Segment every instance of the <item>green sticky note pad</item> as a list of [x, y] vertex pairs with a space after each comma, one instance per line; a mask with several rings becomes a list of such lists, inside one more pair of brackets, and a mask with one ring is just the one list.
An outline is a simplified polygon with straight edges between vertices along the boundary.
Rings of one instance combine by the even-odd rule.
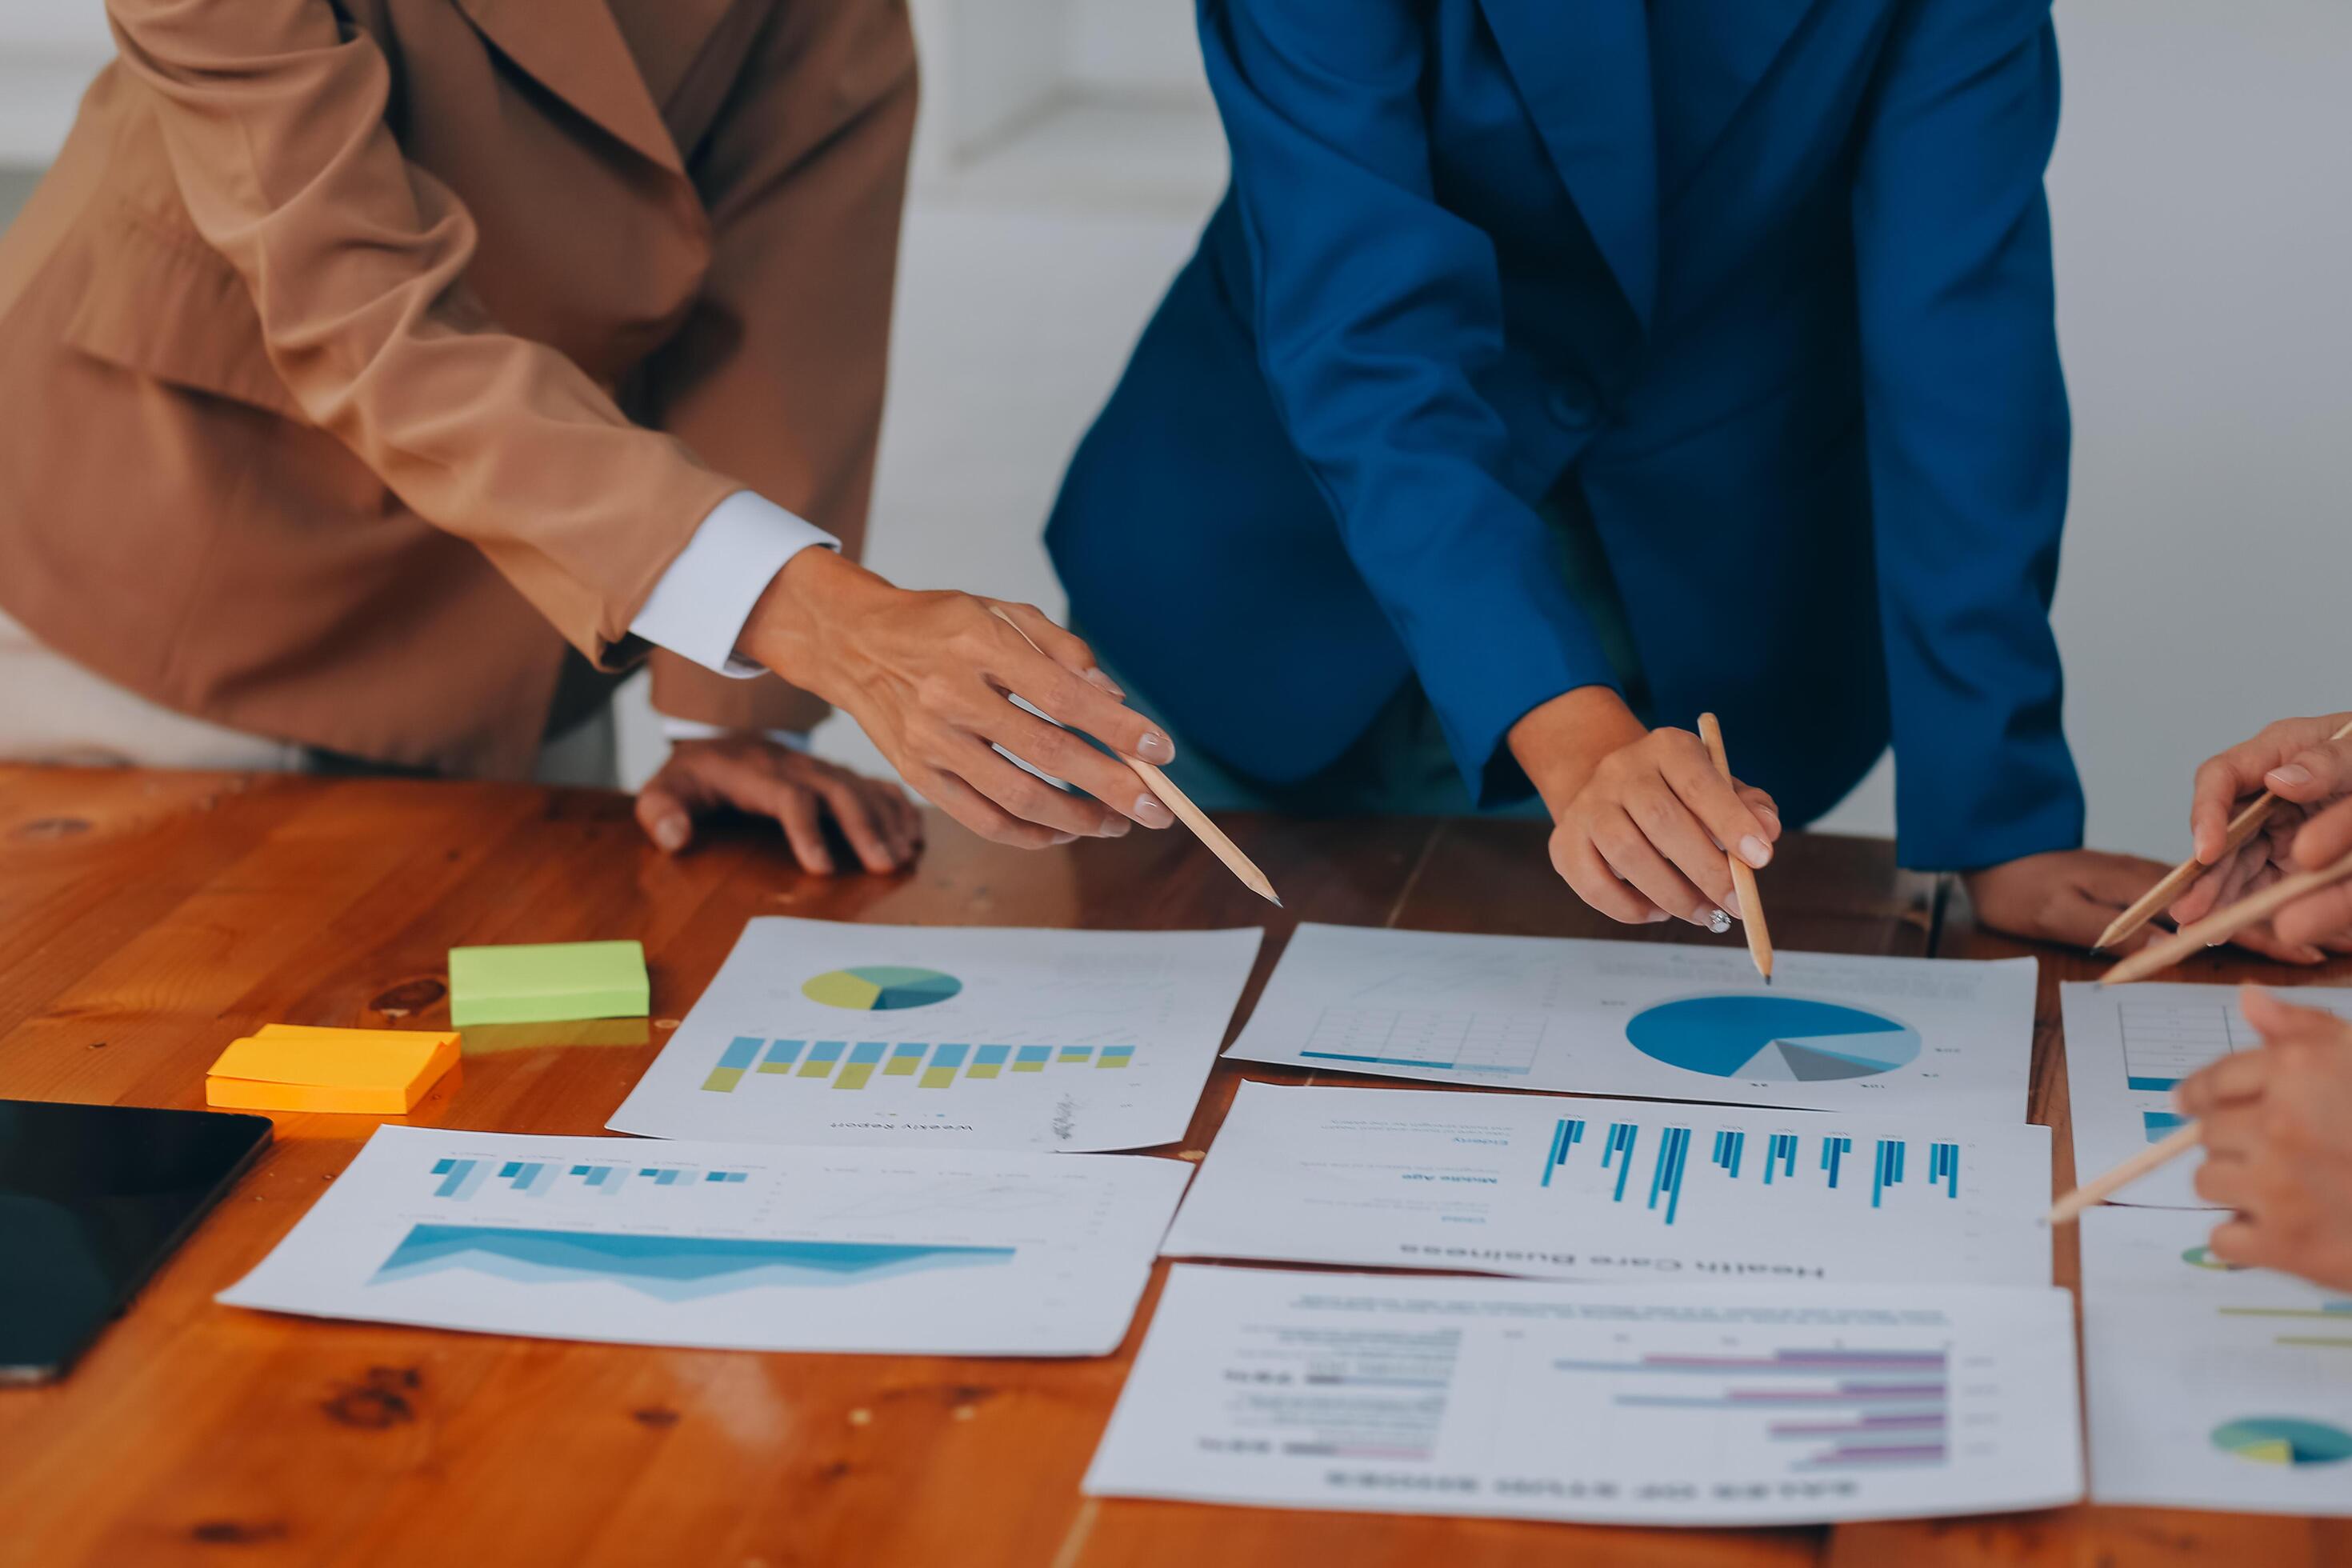
[[449, 951], [451, 1019], [455, 1026], [548, 1022], [645, 1016], [649, 1011], [649, 984], [642, 943], [633, 941], [464, 947]]

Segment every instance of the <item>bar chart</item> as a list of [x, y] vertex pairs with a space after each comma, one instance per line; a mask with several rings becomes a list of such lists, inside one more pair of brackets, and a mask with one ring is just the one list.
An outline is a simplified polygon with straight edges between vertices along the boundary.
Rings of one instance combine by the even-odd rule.
[[1559, 1360], [1553, 1364], [1560, 1372], [1607, 1374], [1622, 1388], [1610, 1399], [1618, 1408], [1690, 1412], [1710, 1426], [1735, 1413], [1759, 1417], [1764, 1438], [1788, 1447], [1790, 1471], [1813, 1472], [1937, 1466], [1947, 1461], [1949, 1413], [1948, 1351], [1940, 1345], [1912, 1349], [1796, 1348], [1758, 1355], [1645, 1354], [1626, 1362]]
[[762, 1288], [838, 1285], [916, 1272], [1010, 1264], [1017, 1254], [1014, 1247], [898, 1244], [536, 1229], [423, 1223], [413, 1226], [368, 1282], [373, 1286], [394, 1283], [437, 1272], [474, 1272], [523, 1284], [613, 1283], [659, 1300], [675, 1301]]
[[[1688, 1153], [1694, 1129], [1669, 1123], [1656, 1130], [1643, 1206], [1671, 1226], [1679, 1217], [1689, 1171]], [[1597, 1142], [1599, 1169], [1614, 1176], [1607, 1189], [1612, 1203], [1625, 1204], [1630, 1187], [1638, 1199], [1643, 1192], [1632, 1179], [1644, 1129], [1637, 1121], [1613, 1121]], [[1890, 1192], [1906, 1183], [1911, 1139], [1881, 1137], [1874, 1141], [1868, 1206], [1883, 1208]], [[1561, 1118], [1556, 1121], [1538, 1185], [1549, 1189], [1585, 1143], [1587, 1122], [1583, 1118]], [[1776, 1132], [1768, 1135], [1765, 1153], [1753, 1179], [1761, 1185], [1795, 1182], [1802, 1134]], [[1960, 1196], [1961, 1146], [1958, 1142], [1927, 1139], [1927, 1184], [1953, 1202]], [[1715, 1131], [1707, 1167], [1720, 1183], [1739, 1183], [1746, 1158], [1748, 1131], [1729, 1128]], [[1817, 1136], [1822, 1190], [1838, 1191], [1855, 1140], [1849, 1134], [1826, 1133]]]
[[447, 1156], [434, 1161], [429, 1173], [441, 1179], [430, 1188], [433, 1197], [463, 1202], [471, 1198], [493, 1179], [509, 1192], [529, 1196], [543, 1196], [555, 1189], [560, 1179], [568, 1179], [586, 1192], [616, 1196], [633, 1181], [661, 1189], [701, 1183], [722, 1185], [746, 1183], [749, 1173], [742, 1170], [701, 1169], [681, 1164], [646, 1165], [520, 1159], [499, 1160]]
[[1117, 1071], [1134, 1066], [1138, 1047], [1131, 1044], [1075, 1046], [824, 1040], [737, 1036], [730, 1041], [699, 1087], [706, 1092], [733, 1094], [750, 1075], [822, 1083], [835, 1090], [854, 1091], [866, 1089], [877, 1079], [912, 1079], [921, 1089], [944, 1090], [976, 1080], [995, 1079], [1005, 1074], [1034, 1074], [1074, 1068]]

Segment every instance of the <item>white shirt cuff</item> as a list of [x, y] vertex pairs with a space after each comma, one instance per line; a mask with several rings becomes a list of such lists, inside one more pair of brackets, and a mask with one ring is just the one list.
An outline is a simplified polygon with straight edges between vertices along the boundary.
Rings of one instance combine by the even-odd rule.
[[[684, 740], [709, 740], [741, 732], [724, 726], [667, 715], [659, 715], [665, 737], [673, 742]], [[809, 732], [783, 730], [769, 730], [761, 732], [771, 741], [790, 750], [805, 752], [810, 749], [811, 740]]]
[[656, 584], [629, 628], [635, 635], [716, 672], [740, 679], [764, 673], [761, 666], [737, 656], [734, 650], [754, 605], [782, 566], [802, 550], [813, 545], [839, 549], [836, 538], [747, 489], [731, 494], [711, 510]]

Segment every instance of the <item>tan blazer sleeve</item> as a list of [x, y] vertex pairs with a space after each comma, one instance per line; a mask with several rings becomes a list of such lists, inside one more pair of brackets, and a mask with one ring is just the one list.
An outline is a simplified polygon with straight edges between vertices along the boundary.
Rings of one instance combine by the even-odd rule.
[[[700, 305], [678, 335], [648, 363], [646, 384], [656, 422], [754, 490], [835, 534], [855, 556], [864, 537], [884, 395], [898, 245], [917, 96], [914, 45], [901, 0], [834, 0], [834, 4], [774, 5], [719, 118], [696, 152], [696, 179], [713, 225], [713, 257]], [[731, 683], [669, 656], [656, 654], [654, 703], [662, 711], [719, 724], [803, 730], [824, 715], [824, 704], [772, 677]]]
[[200, 235], [235, 267], [253, 300], [269, 360], [304, 415], [348, 446], [420, 518], [472, 542], [577, 647], [604, 662], [657, 579], [712, 507], [742, 485], [709, 470], [677, 438], [634, 426], [590, 378], [559, 352], [499, 331], [458, 286], [476, 244], [473, 221], [454, 194], [405, 159], [385, 123], [389, 67], [366, 33], [345, 34], [329, 0], [107, 0], [123, 67], [152, 90], [180, 194]]

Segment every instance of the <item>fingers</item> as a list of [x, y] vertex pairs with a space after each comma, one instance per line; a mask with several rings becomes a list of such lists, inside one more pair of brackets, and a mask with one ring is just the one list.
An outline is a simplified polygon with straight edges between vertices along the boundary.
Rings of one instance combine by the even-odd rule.
[[1113, 837], [1125, 826], [1116, 814], [1096, 801], [1065, 791], [1016, 765], [988, 746], [968, 737], [961, 742], [951, 771], [972, 789], [1016, 819], [1071, 837]]
[[2263, 1146], [2261, 1101], [2257, 1099], [2218, 1107], [2200, 1118], [2200, 1139], [2210, 1156], [2225, 1161], [2242, 1161]]
[[2330, 1011], [2285, 1003], [2263, 987], [2249, 984], [2240, 987], [2241, 1010], [2267, 1044], [2283, 1044], [2300, 1041], [2327, 1044], [2343, 1037], [2345, 1023]]
[[[1682, 731], [1660, 731], [1654, 735], [1662, 742], [1658, 769], [1675, 794], [1712, 836], [1715, 844], [1738, 856], [1754, 868], [1769, 864], [1772, 853], [1765, 823], [1742, 797], [1738, 787], [1718, 769], [1698, 738]], [[1684, 864], [1686, 873], [1696, 868]]]
[[824, 838], [815, 800], [809, 793], [787, 786], [770, 792], [761, 792], [765, 797], [758, 806], [780, 824], [794, 858], [803, 869], [814, 875], [832, 876], [835, 866]]
[[1126, 833], [1129, 820], [1158, 829], [1173, 825], [1173, 815], [1146, 789], [1140, 777], [1127, 763], [1097, 749], [1076, 735], [1008, 705], [1008, 714], [989, 738], [1033, 766], [1077, 786], [1119, 815], [1105, 815], [1094, 833], [1112, 837]]
[[2252, 1200], [2252, 1184], [2246, 1162], [2242, 1158], [2219, 1158], [2209, 1155], [2195, 1173], [2192, 1183], [2196, 1194], [2206, 1202], [2226, 1208], [2241, 1209]]
[[1036, 849], [1071, 843], [1078, 835], [1060, 831], [1013, 816], [954, 773], [932, 769], [917, 784], [927, 796], [959, 823], [983, 838], [1018, 847]]
[[2304, 825], [2292, 840], [2292, 858], [2298, 869], [2317, 870], [2352, 853], [2352, 798], [2347, 798], [2315, 815]]
[[639, 791], [635, 805], [635, 816], [649, 839], [664, 852], [674, 855], [685, 849], [691, 841], [693, 811], [688, 800], [668, 783], [668, 769], [665, 769]]
[[2283, 799], [2306, 805], [2327, 801], [2352, 792], [2352, 741], [2326, 742], [2299, 751], [2263, 774], [2263, 785]]
[[1579, 826], [1563, 826], [1551, 839], [1551, 858], [1556, 869], [1581, 900], [1606, 917], [1625, 924], [1653, 923], [1670, 918], [1666, 912], [1618, 878], [1587, 834]]
[[868, 791], [845, 774], [827, 774], [814, 786], [867, 872], [886, 875], [898, 869], [905, 858], [885, 832], [877, 806]]
[[[1039, 651], [1021, 628], [990, 616], [997, 634], [985, 673], [992, 683], [1023, 699], [1055, 722], [1093, 736], [1114, 749], [1162, 766], [1174, 759], [1173, 744], [1147, 717], [1129, 709], [1106, 690]], [[991, 713], [973, 714], [981, 733], [990, 741], [1003, 741], [997, 731], [1004, 721]]]
[[[2329, 735], [2341, 725], [2343, 715], [2292, 719], [2274, 722], [2252, 738], [2212, 757], [2198, 768], [2194, 778], [2190, 820], [2197, 858], [2210, 866], [2222, 855], [2229, 821], [2241, 799], [2273, 786], [2266, 776], [2272, 770], [2294, 763], [2311, 750], [2326, 745]], [[2284, 798], [2301, 800], [2321, 798], [2278, 790]], [[2299, 790], [2302, 786], [2290, 782], [2288, 788]]]
[[1622, 810], [1603, 818], [1592, 830], [1591, 839], [1617, 877], [1638, 890], [1654, 907], [1703, 927], [1709, 926], [1712, 910], [1725, 906], [1729, 889], [1728, 869], [1721, 851], [1704, 840], [1706, 836], [1678, 804], [1669, 802], [1684, 824], [1672, 837], [1700, 843], [1699, 857], [1710, 862], [1723, 891], [1714, 894], [1705, 892], [1659, 849], [1647, 828]]
[[2273, 922], [2279, 940], [2315, 954], [2313, 962], [2318, 961], [2323, 944], [2340, 949], [2347, 934], [2352, 934], [2352, 883], [2340, 883], [2298, 900], [2279, 912]]
[[2205, 1121], [2231, 1108], [2246, 1106], [2259, 1100], [2267, 1089], [2275, 1068], [2274, 1060], [2263, 1050], [2235, 1052], [2199, 1070], [2174, 1089], [2174, 1103], [2183, 1114]]
[[2211, 1256], [2221, 1262], [2242, 1267], [2258, 1267], [2268, 1258], [2269, 1250], [2260, 1234], [2260, 1227], [2244, 1218], [2232, 1218], [2217, 1226], [2209, 1237], [2208, 1247]]
[[1739, 798], [1764, 826], [1767, 841], [1776, 843], [1781, 832], [1781, 823], [1776, 805], [1766, 792], [1753, 786], [1742, 784], [1737, 787]]
[[1022, 603], [991, 600], [989, 605], [1007, 617], [1038, 649], [1067, 669], [1087, 680], [1116, 699], [1124, 699], [1125, 691], [1100, 668], [1090, 647], [1081, 638], [1055, 623], [1034, 605]]

